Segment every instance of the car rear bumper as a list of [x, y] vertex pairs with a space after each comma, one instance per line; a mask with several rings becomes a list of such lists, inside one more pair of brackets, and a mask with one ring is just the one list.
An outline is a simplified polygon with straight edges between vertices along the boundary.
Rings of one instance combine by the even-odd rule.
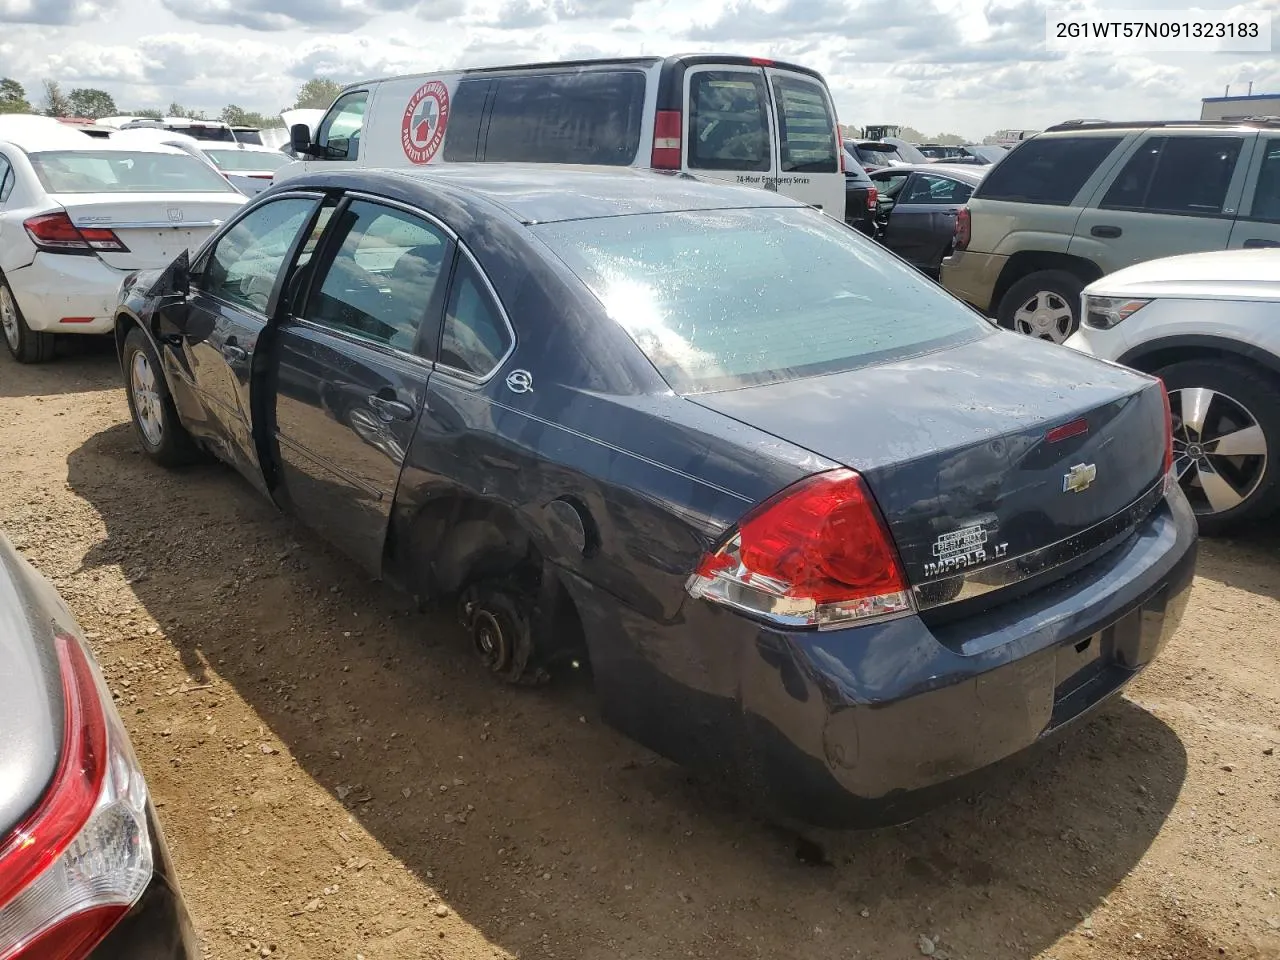
[[1035, 592], [955, 622], [931, 625], [918, 616], [862, 627], [825, 632], [783, 632], [704, 602], [688, 602], [676, 620], [660, 624], [609, 600], [578, 579], [570, 582], [584, 626], [605, 718], [648, 746], [727, 784], [775, 814], [829, 827], [870, 826], [907, 820], [952, 795], [966, 783], [966, 777], [1018, 752], [1086, 714], [1124, 688], [1161, 650], [1182, 619], [1197, 553], [1195, 518], [1176, 487], [1123, 543], [1087, 567]]
[[1003, 255], [978, 253], [970, 251], [957, 251], [942, 260], [940, 282], [948, 291], [990, 316], [998, 306], [993, 302], [993, 294], [1000, 275], [1008, 258]]
[[46, 332], [98, 334], [110, 332], [114, 326], [114, 312], [121, 283], [129, 271], [113, 268], [95, 256], [38, 253], [31, 265], [10, 274], [10, 284], [28, 326], [33, 330]]
[[152, 880], [140, 899], [89, 956], [89, 960], [200, 960], [202, 954], [178, 882], [163, 834], [152, 808], [148, 804], [148, 825], [150, 830], [155, 864]]

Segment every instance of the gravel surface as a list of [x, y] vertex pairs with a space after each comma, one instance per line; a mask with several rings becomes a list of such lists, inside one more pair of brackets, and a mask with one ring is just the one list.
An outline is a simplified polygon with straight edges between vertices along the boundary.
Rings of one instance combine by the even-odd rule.
[[600, 723], [588, 685], [580, 680], [533, 691], [499, 688], [482, 673], [452, 621], [417, 613], [407, 599], [366, 578], [299, 524], [280, 514], [231, 471], [213, 464], [168, 474], [138, 452], [110, 348], [81, 342], [50, 366], [21, 367], [0, 356], [0, 526], [67, 599], [93, 643], [145, 768], [208, 957], [661, 960], [668, 958], [1104, 958], [1280, 957], [1280, 530], [1274, 527], [1241, 541], [1205, 542], [1190, 612], [1164, 657], [1121, 699], [1063, 739], [990, 776], [979, 793], [899, 829], [812, 837], [809, 844], [769, 826]]

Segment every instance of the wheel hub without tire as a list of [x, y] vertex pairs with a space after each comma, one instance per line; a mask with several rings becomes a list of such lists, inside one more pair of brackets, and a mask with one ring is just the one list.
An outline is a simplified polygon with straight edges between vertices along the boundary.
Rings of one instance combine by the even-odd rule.
[[1014, 329], [1020, 333], [1062, 344], [1072, 333], [1073, 321], [1071, 306], [1060, 296], [1052, 291], [1041, 291], [1031, 297], [1014, 313], [1013, 320]]
[[1185, 388], [1169, 391], [1173, 422], [1174, 471], [1195, 512], [1201, 515], [1221, 514], [1240, 506], [1255, 492], [1265, 476], [1269, 451], [1264, 433], [1256, 418], [1242, 403], [1226, 394], [1205, 388]]

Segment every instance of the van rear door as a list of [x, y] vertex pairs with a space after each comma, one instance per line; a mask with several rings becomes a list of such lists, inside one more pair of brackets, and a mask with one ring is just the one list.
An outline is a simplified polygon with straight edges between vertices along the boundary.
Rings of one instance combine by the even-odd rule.
[[776, 134], [771, 103], [764, 71], [761, 67], [717, 64], [689, 68], [685, 74], [685, 92], [684, 168], [689, 172], [705, 177], [772, 190], [776, 189]]
[[768, 81], [776, 114], [775, 159], [778, 192], [821, 209], [837, 219], [844, 219], [845, 182], [840, 162], [841, 145], [838, 136], [836, 115], [826, 86], [812, 76], [768, 66], [764, 71]]

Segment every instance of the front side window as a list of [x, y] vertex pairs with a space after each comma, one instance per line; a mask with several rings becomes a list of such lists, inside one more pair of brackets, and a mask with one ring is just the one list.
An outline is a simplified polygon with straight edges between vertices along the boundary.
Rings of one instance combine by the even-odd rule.
[[340, 96], [320, 123], [317, 136], [317, 143], [323, 150], [323, 158], [333, 160], [355, 160], [358, 156], [359, 145], [368, 98], [368, 91], [357, 91]]
[[230, 227], [217, 241], [209, 255], [198, 284], [203, 291], [228, 302], [265, 316], [276, 281], [295, 239], [311, 217], [318, 201], [310, 198], [291, 197], [269, 202], [253, 210]]
[[624, 328], [675, 391], [698, 393], [821, 375], [917, 355], [991, 334], [994, 328], [921, 275], [862, 236], [816, 211], [792, 207], [621, 216], [541, 225], [532, 228], [597, 297], [610, 317]]
[[1256, 186], [1250, 214], [1253, 218], [1280, 222], [1280, 139], [1269, 139], [1262, 144], [1263, 158]]
[[766, 88], [760, 72], [700, 71], [691, 75], [689, 91], [689, 134], [688, 163], [690, 168], [715, 170], [768, 171], [772, 165]]
[[380, 345], [409, 353], [416, 348], [420, 327], [436, 297], [452, 243], [441, 230], [424, 219], [407, 212], [366, 201], [354, 201], [342, 214], [337, 228], [340, 246], [325, 269], [317, 291], [309, 298], [302, 317], [318, 325]]
[[484, 379], [497, 368], [513, 345], [513, 337], [498, 306], [469, 258], [460, 257], [444, 320], [439, 356], [439, 363], [478, 379]]
[[835, 119], [828, 104], [827, 96], [822, 86], [810, 81], [788, 76], [774, 76], [772, 82], [778, 112], [781, 171], [797, 173], [832, 173], [840, 171]]
[[647, 77], [639, 71], [568, 72], [537, 76], [498, 78], [481, 158], [489, 162], [535, 162], [612, 165], [629, 165], [638, 153]]
[[30, 162], [44, 189], [51, 194], [127, 193], [235, 193], [234, 188], [207, 164], [187, 154], [154, 152], [69, 150], [33, 153], [29, 155]]
[[1107, 191], [1100, 206], [1109, 209], [1127, 209], [1180, 214], [1221, 214], [1227, 193], [1244, 141], [1238, 137], [1181, 137], [1153, 136], [1143, 141]]
[[1102, 163], [1122, 141], [1122, 137], [1081, 136], [1077, 137], [1046, 137], [1023, 141], [1019, 147], [994, 166], [976, 191], [977, 198], [1063, 206], [1069, 204]]
[[950, 178], [929, 174], [917, 174], [912, 181], [909, 191], [899, 202], [905, 204], [963, 204], [968, 200], [973, 188], [966, 184]]

